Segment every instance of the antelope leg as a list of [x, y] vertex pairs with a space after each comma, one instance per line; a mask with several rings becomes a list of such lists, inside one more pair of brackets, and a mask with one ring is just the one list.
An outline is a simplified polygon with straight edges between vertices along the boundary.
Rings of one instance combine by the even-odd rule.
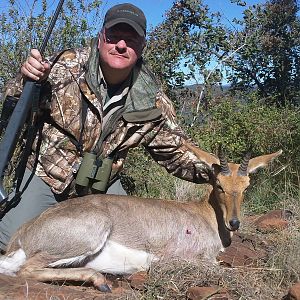
[[100, 273], [90, 268], [80, 267], [82, 268], [39, 268], [35, 269], [31, 268], [21, 270], [19, 274], [22, 276], [44, 282], [47, 281], [76, 281], [91, 282], [95, 287], [101, 291], [105, 292], [109, 292], [110, 290], [106, 283], [105, 277]]

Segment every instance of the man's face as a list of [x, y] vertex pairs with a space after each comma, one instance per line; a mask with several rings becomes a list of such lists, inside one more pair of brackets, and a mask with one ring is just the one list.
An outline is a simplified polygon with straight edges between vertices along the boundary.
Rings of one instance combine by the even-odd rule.
[[101, 64], [104, 70], [110, 69], [121, 70], [132, 69], [133, 67], [141, 56], [145, 43], [144, 38], [139, 36], [137, 32], [130, 26], [124, 23], [120, 23], [108, 29], [104, 29], [100, 34], [99, 38], [98, 47], [101, 59]]

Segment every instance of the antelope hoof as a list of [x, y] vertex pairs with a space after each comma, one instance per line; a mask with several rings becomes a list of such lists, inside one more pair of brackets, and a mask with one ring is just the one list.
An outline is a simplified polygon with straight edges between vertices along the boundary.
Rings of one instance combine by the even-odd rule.
[[107, 284], [102, 284], [98, 286], [98, 290], [105, 293], [111, 293], [112, 292], [110, 288]]

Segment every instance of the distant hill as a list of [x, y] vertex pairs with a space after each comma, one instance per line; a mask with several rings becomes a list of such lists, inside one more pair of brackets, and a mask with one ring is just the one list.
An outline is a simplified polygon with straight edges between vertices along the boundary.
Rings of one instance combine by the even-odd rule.
[[[192, 85], [186, 85], [187, 88], [192, 89], [194, 90], [198, 88], [202, 88], [203, 86], [203, 84], [194, 84]], [[227, 84], [223, 85], [217, 85], [215, 86], [217, 90], [219, 88], [225, 90], [229, 90], [230, 86], [230, 84]]]
[[[195, 84], [191, 85], [188, 85], [183, 88], [176, 90], [176, 95], [177, 99], [180, 103], [180, 107], [177, 111], [178, 115], [182, 118], [185, 124], [191, 124], [193, 121], [195, 112], [197, 108], [199, 101], [200, 94], [203, 88], [203, 84]], [[230, 85], [228, 84], [222, 86], [218, 85], [214, 86], [212, 90], [213, 98], [215, 98], [215, 101], [218, 102], [218, 99], [222, 98], [230, 89]], [[208, 104], [207, 99], [205, 96], [205, 90], [204, 94], [201, 98], [201, 106], [207, 108], [207, 113], [198, 116], [198, 122], [202, 123], [206, 117], [208, 112]]]

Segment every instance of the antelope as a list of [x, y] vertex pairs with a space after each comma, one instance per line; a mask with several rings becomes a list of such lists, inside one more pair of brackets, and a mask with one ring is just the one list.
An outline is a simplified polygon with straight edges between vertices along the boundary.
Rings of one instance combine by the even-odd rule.
[[275, 153], [260, 156], [250, 159], [249, 155], [245, 156], [240, 164], [228, 163], [223, 153], [219, 153], [217, 157], [187, 143], [186, 148], [193, 151], [200, 161], [208, 165], [211, 190], [207, 197], [197, 202], [178, 202], [173, 200], [145, 199], [128, 196], [104, 195], [90, 195], [79, 198], [69, 199], [50, 208], [37, 217], [21, 226], [11, 239], [8, 245], [6, 255], [0, 258], [0, 273], [14, 276], [18, 275], [42, 281], [65, 280], [90, 282], [101, 291], [106, 292], [110, 291], [102, 273], [121, 274], [129, 274], [143, 270], [147, 270], [152, 262], [165, 259], [180, 258], [188, 261], [192, 261], [200, 257], [204, 259], [215, 259], [219, 252], [230, 245], [232, 233], [240, 227], [240, 209], [244, 196], [244, 192], [250, 183], [249, 175], [264, 167], [281, 154], [281, 150]]

